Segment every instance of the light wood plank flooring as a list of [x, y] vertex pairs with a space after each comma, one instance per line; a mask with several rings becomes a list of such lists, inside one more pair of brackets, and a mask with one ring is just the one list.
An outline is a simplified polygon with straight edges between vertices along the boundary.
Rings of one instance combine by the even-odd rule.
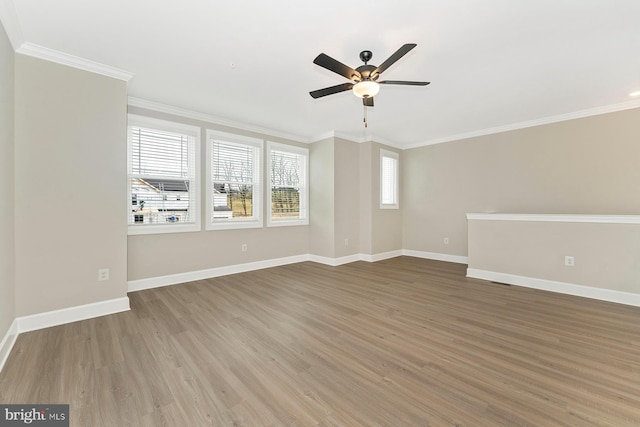
[[640, 308], [497, 284], [465, 278], [466, 266], [406, 257], [372, 263], [358, 262], [334, 268], [309, 262], [139, 292], [130, 293], [132, 311], [28, 333], [20, 336], [0, 377], [0, 403], [70, 403], [72, 426], [427, 426], [640, 426]]

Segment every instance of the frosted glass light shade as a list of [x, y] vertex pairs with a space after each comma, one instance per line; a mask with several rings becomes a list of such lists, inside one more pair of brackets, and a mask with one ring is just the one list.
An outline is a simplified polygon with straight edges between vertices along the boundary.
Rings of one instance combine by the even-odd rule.
[[354, 85], [352, 89], [355, 95], [361, 98], [369, 97], [373, 97], [378, 94], [379, 90], [379, 85], [376, 81], [364, 80]]

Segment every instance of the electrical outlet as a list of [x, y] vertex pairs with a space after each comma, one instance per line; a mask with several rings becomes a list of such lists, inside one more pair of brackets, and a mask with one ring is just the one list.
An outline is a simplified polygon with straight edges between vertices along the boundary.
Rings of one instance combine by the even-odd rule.
[[449, 237], [444, 237], [444, 239], [443, 240], [445, 245], [448, 245], [449, 243]]
[[573, 256], [565, 256], [565, 266], [569, 266], [572, 267], [575, 265], [575, 261]]
[[350, 239], [346, 238], [344, 240], [344, 246], [346, 246], [344, 247], [349, 246], [349, 240]]
[[98, 281], [105, 281], [109, 280], [109, 270], [108, 268], [98, 269]]
[[241, 251], [243, 252], [247, 252], [248, 248], [247, 244], [242, 244], [241, 247]]

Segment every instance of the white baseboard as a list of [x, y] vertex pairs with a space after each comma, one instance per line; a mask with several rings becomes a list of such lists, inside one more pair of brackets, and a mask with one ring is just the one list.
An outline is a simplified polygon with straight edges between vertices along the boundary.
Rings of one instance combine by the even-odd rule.
[[382, 253], [369, 255], [367, 254], [362, 254], [362, 260], [365, 261], [371, 262], [375, 262], [387, 259], [396, 258], [394, 257], [402, 256], [402, 250], [396, 250], [394, 251], [386, 252]]
[[338, 266], [353, 262], [362, 260], [361, 258], [361, 254], [355, 254], [338, 258], [333, 258], [316, 255], [308, 254], [307, 256], [307, 260], [310, 261], [330, 266]]
[[189, 272], [128, 281], [128, 292], [138, 291], [148, 289], [206, 279], [233, 274], [251, 271], [290, 264], [299, 262], [308, 261], [309, 257], [305, 255], [294, 256], [254, 262], [214, 268]]
[[0, 373], [4, 366], [15, 343], [18, 336], [18, 324], [15, 318], [4, 337], [0, 343]]
[[462, 264], [468, 264], [468, 257], [464, 256], [453, 255], [447, 254], [428, 252], [419, 251], [403, 249], [402, 251], [402, 255], [434, 260], [450, 262]]
[[375, 262], [403, 255], [401, 250], [387, 252], [376, 254], [362, 254], [364, 253], [355, 254], [338, 258], [332, 258], [309, 254], [307, 259], [310, 261], [316, 262], [331, 266], [337, 266], [358, 261]]
[[121, 312], [130, 310], [129, 301], [129, 297], [120, 298], [57, 310], [26, 316], [16, 318], [17, 326], [17, 331], [21, 333], [50, 327], [73, 322]]
[[581, 285], [515, 275], [469, 268], [467, 270], [467, 277], [475, 278], [507, 284], [560, 293], [606, 301], [634, 306], [640, 306], [640, 294], [626, 292], [592, 287]]
[[333, 258], [310, 254], [301, 255], [229, 266], [208, 269], [162, 276], [133, 280], [128, 282], [128, 292], [132, 292], [177, 284], [223, 276], [233, 274], [286, 265], [300, 262], [309, 261], [331, 266], [338, 266], [357, 261], [361, 261], [374, 262], [403, 255], [402, 250], [371, 255], [365, 254], [355, 254], [337, 258]]

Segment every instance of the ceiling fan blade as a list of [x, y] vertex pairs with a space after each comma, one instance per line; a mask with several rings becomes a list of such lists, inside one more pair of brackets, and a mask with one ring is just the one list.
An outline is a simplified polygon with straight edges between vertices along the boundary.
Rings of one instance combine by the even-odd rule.
[[354, 69], [334, 59], [323, 53], [321, 53], [315, 58], [313, 62], [318, 65], [336, 73], [345, 77], [350, 80], [357, 81], [361, 80], [362, 77], [360, 73]]
[[376, 83], [381, 84], [387, 84], [404, 85], [421, 86], [425, 86], [430, 84], [430, 82], [409, 81], [385, 80], [387, 81], [380, 81]]
[[374, 70], [371, 74], [371, 76], [377, 75], [383, 72], [409, 52], [418, 45], [414, 43], [410, 44], [405, 44]]
[[317, 98], [345, 91], [351, 90], [355, 83], [344, 83], [339, 85], [338, 85], [317, 90], [309, 92], [313, 98]]
[[363, 105], [367, 107], [374, 107], [374, 98], [372, 97], [364, 97], [363, 100]]

